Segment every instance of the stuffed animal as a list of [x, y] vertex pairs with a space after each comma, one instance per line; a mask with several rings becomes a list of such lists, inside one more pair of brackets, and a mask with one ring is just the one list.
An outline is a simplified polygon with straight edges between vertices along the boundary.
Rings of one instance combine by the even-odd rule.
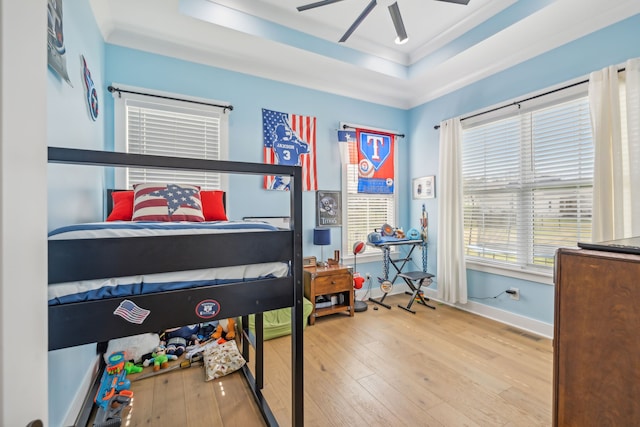
[[197, 334], [197, 339], [194, 344], [198, 345], [203, 342], [207, 341], [212, 338], [212, 335], [215, 331], [218, 325], [218, 321], [214, 321], [212, 322], [206, 322], [199, 325], [199, 330]]
[[166, 354], [166, 347], [162, 345], [159, 345], [152, 354], [152, 358], [147, 359], [143, 362], [143, 366], [146, 367], [153, 363], [153, 371], [157, 371], [168, 367], [168, 360], [177, 360], [178, 356]]
[[105, 363], [108, 363], [108, 358], [111, 354], [122, 351], [126, 354], [126, 359], [131, 360], [135, 363], [139, 363], [151, 357], [151, 355], [154, 350], [160, 343], [160, 336], [156, 333], [146, 333], [127, 337], [114, 339], [109, 341], [107, 349], [104, 354]]
[[197, 324], [195, 325], [190, 325], [178, 328], [167, 329], [163, 335], [166, 347], [166, 354], [170, 355], [181, 356], [186, 350], [188, 346], [197, 343], [198, 337], [197, 335], [200, 328]]
[[235, 320], [232, 318], [225, 319], [219, 320], [219, 322], [215, 332], [213, 333], [212, 338], [216, 340], [224, 336], [224, 339], [231, 340], [235, 338]]

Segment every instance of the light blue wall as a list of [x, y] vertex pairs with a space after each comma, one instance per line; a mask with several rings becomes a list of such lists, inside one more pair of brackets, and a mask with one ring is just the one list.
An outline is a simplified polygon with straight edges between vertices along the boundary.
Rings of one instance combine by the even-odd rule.
[[[104, 102], [105, 92], [102, 88], [104, 69], [104, 43], [87, 0], [64, 0], [63, 5], [63, 31], [66, 48], [66, 61], [70, 85], [51, 70], [47, 74], [47, 142], [49, 146], [95, 149], [104, 149]], [[83, 168], [59, 165], [48, 165], [48, 229], [73, 223], [100, 220], [102, 213], [102, 200], [103, 172], [98, 168]], [[96, 357], [95, 344], [49, 352], [48, 371], [49, 421], [51, 426], [62, 426], [69, 409], [75, 400], [85, 396], [77, 396], [82, 379], [89, 375], [90, 368]], [[93, 80], [98, 92], [100, 112], [95, 122], [89, 117], [80, 55], [85, 57]]]
[[[121, 84], [223, 101], [232, 104], [234, 108], [229, 117], [229, 158], [236, 161], [263, 162], [261, 109], [265, 108], [290, 113], [315, 116], [317, 120], [317, 152], [318, 188], [322, 190], [341, 190], [341, 168], [336, 132], [340, 121], [368, 125], [405, 132], [407, 120], [406, 111], [374, 104], [204, 65], [108, 44], [106, 48], [106, 61], [105, 84]], [[262, 178], [258, 176], [245, 176], [235, 175], [230, 178], [228, 200], [230, 219], [240, 219], [244, 216], [265, 216], [288, 215], [288, 194], [260, 189]], [[303, 233], [304, 254], [320, 256], [320, 250], [312, 245], [312, 230], [315, 223], [315, 192], [304, 192]], [[333, 253], [333, 249], [340, 249], [340, 228], [332, 228], [332, 246], [325, 249], [325, 255]], [[406, 161], [406, 151], [402, 147], [399, 161], [400, 171], [405, 171], [398, 185], [407, 186]], [[110, 96], [106, 104], [107, 121], [112, 122], [113, 100]], [[113, 126], [107, 125], [107, 147], [113, 147]]]
[[[630, 58], [640, 56], [640, 14], [596, 32], [447, 95], [413, 109], [409, 113], [410, 149], [412, 153], [409, 163], [410, 175], [414, 177], [429, 175], [438, 175], [439, 132], [433, 127], [445, 119], [458, 116], [506, 101], [574, 79], [586, 76], [592, 71], [614, 64], [619, 64]], [[517, 314], [551, 324], [553, 320], [554, 288], [548, 285], [468, 270], [468, 292], [470, 296], [486, 297], [495, 295], [512, 286], [520, 288], [522, 300], [515, 302], [504, 296], [498, 299], [482, 300], [470, 300], [513, 312]], [[437, 198], [426, 201], [426, 207], [429, 213], [430, 224], [429, 271], [436, 272], [437, 232]], [[420, 214], [420, 202], [409, 200], [404, 209], [412, 214], [412, 220]]]
[[[105, 93], [102, 89], [104, 52], [104, 44], [90, 7], [85, 0], [68, 0], [63, 3], [64, 26], [63, 30], [66, 48], [65, 55], [70, 84], [50, 70], [47, 74], [48, 89], [47, 94], [47, 137], [49, 146], [77, 148], [104, 149], [104, 101]], [[49, 179], [48, 228], [52, 229], [73, 222], [87, 221], [99, 219], [102, 213], [102, 202], [94, 188], [102, 187], [103, 173], [97, 168], [84, 168], [56, 165], [49, 165]], [[97, 121], [91, 120], [87, 104], [81, 60], [81, 54], [85, 57], [98, 93], [100, 110]]]

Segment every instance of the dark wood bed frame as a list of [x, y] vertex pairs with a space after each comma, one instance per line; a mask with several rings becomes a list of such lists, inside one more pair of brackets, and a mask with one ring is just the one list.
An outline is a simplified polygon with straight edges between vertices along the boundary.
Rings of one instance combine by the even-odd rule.
[[[274, 175], [290, 176], [294, 184], [290, 193], [290, 229], [277, 231], [150, 237], [66, 240], [49, 240], [48, 245], [49, 284], [101, 278], [279, 261], [290, 262], [291, 272], [287, 277], [235, 283], [127, 297], [49, 306], [49, 351], [90, 343], [102, 343], [114, 338], [158, 331], [177, 326], [204, 322], [195, 312], [196, 304], [211, 298], [219, 303], [220, 311], [212, 320], [243, 316], [242, 353], [249, 361], [249, 345], [255, 346], [255, 379], [246, 364], [242, 371], [267, 424], [273, 427], [278, 424], [261, 392], [263, 385], [263, 312], [292, 306], [292, 426], [303, 426], [303, 292], [302, 269], [302, 199], [300, 167], [142, 155], [112, 152], [48, 147], [48, 158], [51, 163], [122, 167], [122, 166], [190, 170], [207, 170], [233, 174]], [[142, 325], [130, 323], [112, 313], [125, 298], [151, 312]], [[248, 330], [248, 314], [255, 314], [255, 337], [251, 337]], [[87, 398], [92, 400], [97, 386], [97, 381]]]

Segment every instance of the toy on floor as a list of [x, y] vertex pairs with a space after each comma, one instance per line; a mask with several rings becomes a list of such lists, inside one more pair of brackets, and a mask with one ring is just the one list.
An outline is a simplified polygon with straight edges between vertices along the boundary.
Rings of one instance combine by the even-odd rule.
[[188, 368], [197, 363], [202, 361], [202, 356], [198, 355], [190, 359], [186, 359], [166, 369], [156, 371], [144, 374], [136, 377], [131, 380], [132, 382], [141, 380], [170, 372], [177, 369], [183, 369]]
[[212, 338], [216, 340], [222, 337], [227, 340], [231, 340], [235, 338], [235, 321], [233, 318], [231, 318], [220, 320], [217, 327], [215, 332], [213, 333]]
[[105, 363], [108, 363], [108, 357], [112, 354], [119, 352], [124, 352], [126, 359], [134, 362], [135, 363], [140, 363], [149, 357], [154, 350], [160, 343], [159, 333], [145, 333], [126, 337], [113, 339], [109, 341], [108, 346], [105, 352], [104, 357]]
[[181, 356], [186, 350], [187, 346], [192, 345], [197, 342], [198, 338], [197, 334], [198, 334], [200, 327], [197, 323], [194, 325], [190, 325], [178, 328], [167, 329], [161, 337], [165, 343], [166, 347], [166, 354], [169, 355]]
[[203, 343], [213, 338], [212, 336], [216, 329], [219, 321], [210, 322], [202, 323], [199, 326], [199, 330], [197, 334], [197, 340], [193, 344], [194, 347]]
[[132, 374], [139, 373], [143, 371], [143, 367], [134, 364], [134, 363], [127, 361], [124, 366], [124, 368], [127, 374]]
[[166, 347], [162, 345], [159, 345], [152, 354], [152, 358], [146, 359], [143, 363], [144, 367], [150, 366], [153, 362], [153, 370], [157, 371], [168, 367], [168, 360], [177, 360], [179, 356], [166, 354]]
[[130, 381], [126, 378], [127, 372], [125, 368], [125, 358], [124, 351], [110, 354], [101, 379], [100, 386], [95, 398], [95, 402], [98, 407], [97, 414], [93, 426], [96, 427], [117, 426], [121, 425], [121, 412], [130, 403], [133, 396], [133, 392], [129, 390], [130, 386]]

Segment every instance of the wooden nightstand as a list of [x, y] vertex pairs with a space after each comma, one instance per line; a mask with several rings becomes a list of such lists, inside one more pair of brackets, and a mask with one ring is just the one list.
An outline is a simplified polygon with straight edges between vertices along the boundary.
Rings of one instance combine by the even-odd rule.
[[[317, 317], [342, 312], [348, 312], [350, 316], [354, 316], [354, 302], [353, 279], [350, 268], [343, 266], [333, 266], [329, 267], [308, 267], [304, 269], [304, 295], [313, 305], [313, 310], [309, 318], [310, 325], [314, 324]], [[322, 295], [337, 297], [337, 303], [328, 307], [316, 307], [316, 297]]]

